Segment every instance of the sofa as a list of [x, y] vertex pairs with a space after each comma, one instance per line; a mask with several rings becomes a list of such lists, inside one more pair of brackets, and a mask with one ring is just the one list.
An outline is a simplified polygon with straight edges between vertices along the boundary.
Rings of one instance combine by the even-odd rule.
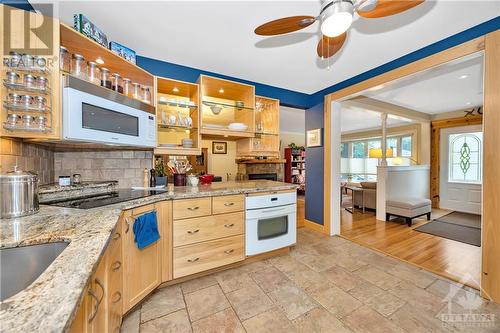
[[[375, 210], [376, 208], [376, 196], [377, 182], [360, 182], [359, 186], [363, 188], [364, 189], [365, 201], [365, 208]], [[360, 207], [361, 209], [363, 200], [362, 195], [363, 193], [360, 191], [356, 192], [354, 192], [354, 203], [353, 201], [354, 206], [359, 207]]]

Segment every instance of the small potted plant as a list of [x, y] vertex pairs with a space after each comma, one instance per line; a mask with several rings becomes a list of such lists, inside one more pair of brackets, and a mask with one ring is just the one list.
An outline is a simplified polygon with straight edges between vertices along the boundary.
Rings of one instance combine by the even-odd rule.
[[156, 163], [155, 167], [156, 181], [156, 185], [159, 186], [166, 186], [167, 184], [167, 174], [165, 168], [165, 166], [162, 160], [158, 160]]

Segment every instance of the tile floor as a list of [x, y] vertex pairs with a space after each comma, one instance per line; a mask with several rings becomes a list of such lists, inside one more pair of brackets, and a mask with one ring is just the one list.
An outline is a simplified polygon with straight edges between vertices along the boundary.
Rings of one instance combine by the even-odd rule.
[[303, 228], [298, 230], [298, 244], [289, 254], [254, 263], [193, 280], [180, 284], [159, 289], [125, 318], [122, 327], [122, 333], [183, 332], [379, 332], [500, 332], [500, 306], [480, 298], [475, 290], [457, 284], [402, 262], [383, 255], [338, 237], [328, 237]]

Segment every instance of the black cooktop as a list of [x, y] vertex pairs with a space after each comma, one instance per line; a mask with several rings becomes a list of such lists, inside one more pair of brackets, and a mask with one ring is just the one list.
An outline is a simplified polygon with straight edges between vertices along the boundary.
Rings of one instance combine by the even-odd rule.
[[43, 203], [49, 205], [63, 207], [83, 209], [87, 209], [99, 207], [146, 197], [166, 192], [164, 189], [158, 190], [142, 190], [120, 189], [113, 192], [91, 196], [83, 197], [75, 199], [68, 199], [49, 202]]

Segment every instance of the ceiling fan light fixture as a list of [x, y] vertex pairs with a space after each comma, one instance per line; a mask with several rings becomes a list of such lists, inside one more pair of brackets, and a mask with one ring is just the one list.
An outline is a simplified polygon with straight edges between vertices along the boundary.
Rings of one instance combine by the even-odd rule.
[[328, 37], [335, 37], [340, 35], [347, 31], [351, 25], [353, 20], [353, 16], [354, 10], [352, 1], [347, 0], [335, 0], [331, 2], [327, 2], [323, 9], [321, 13], [321, 30], [322, 34]]

